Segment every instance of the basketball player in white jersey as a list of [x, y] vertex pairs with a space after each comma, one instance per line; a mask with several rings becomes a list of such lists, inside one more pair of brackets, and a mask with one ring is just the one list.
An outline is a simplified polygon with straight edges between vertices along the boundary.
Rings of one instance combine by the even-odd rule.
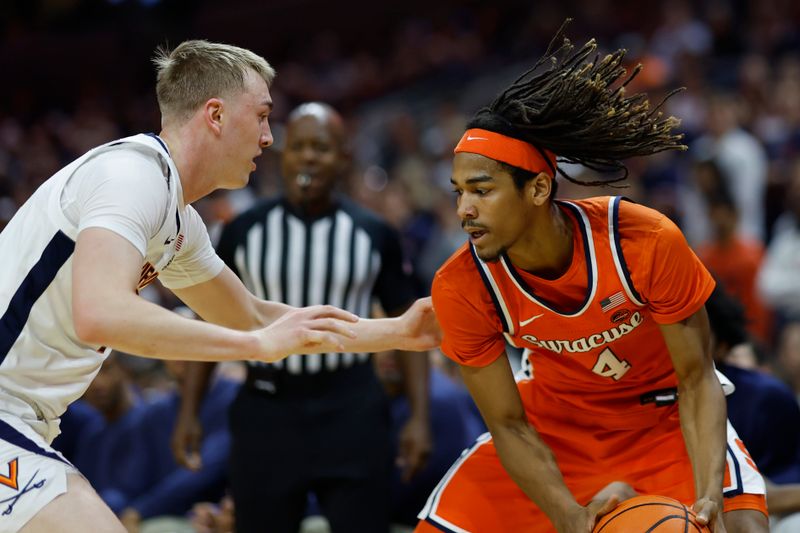
[[[155, 60], [158, 70], [157, 93], [162, 115], [162, 134], [133, 136], [98, 147], [71, 163], [44, 183], [21, 208], [0, 235], [0, 522], [0, 531], [48, 532], [125, 532], [122, 525], [75, 468], [48, 445], [58, 433], [59, 418], [70, 402], [81, 396], [97, 372], [110, 348], [149, 357], [212, 361], [251, 359], [274, 361], [294, 353], [316, 353], [332, 351], [375, 352], [388, 349], [423, 350], [438, 345], [438, 330], [428, 300], [419, 301], [401, 318], [386, 320], [363, 320], [327, 305], [300, 309], [256, 299], [214, 253], [201, 218], [189, 204], [217, 189], [244, 187], [261, 151], [273, 142], [268, 120], [272, 105], [269, 87], [275, 72], [264, 59], [245, 49], [202, 41], [186, 41], [171, 52], [160, 51]], [[157, 278], [207, 322], [188, 320], [139, 297], [137, 291]]]

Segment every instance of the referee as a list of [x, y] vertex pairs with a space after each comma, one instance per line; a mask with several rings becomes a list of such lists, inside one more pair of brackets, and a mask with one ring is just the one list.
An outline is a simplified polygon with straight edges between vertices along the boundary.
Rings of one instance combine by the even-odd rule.
[[[275, 364], [248, 363], [247, 378], [230, 410], [232, 449], [230, 479], [238, 533], [297, 533], [306, 508], [308, 493], [313, 491], [334, 533], [381, 533], [389, 531], [389, 482], [393, 459], [390, 455], [388, 404], [368, 354], [364, 353], [293, 355]], [[330, 304], [367, 317], [375, 298], [390, 315], [401, 314], [418, 296], [414, 280], [405, 269], [397, 233], [376, 215], [333, 193], [337, 181], [344, 175], [349, 161], [342, 118], [329, 105], [307, 102], [289, 115], [282, 161], [285, 195], [262, 202], [233, 220], [222, 233], [217, 252], [256, 296], [297, 306]], [[399, 461], [410, 475], [421, 466], [431, 448], [427, 396], [427, 358], [422, 354], [407, 353], [403, 357], [413, 415], [401, 435]], [[176, 442], [186, 442], [188, 428], [197, 427], [191, 413], [199, 402], [212, 365], [197, 363], [184, 391], [184, 407], [176, 431]]]

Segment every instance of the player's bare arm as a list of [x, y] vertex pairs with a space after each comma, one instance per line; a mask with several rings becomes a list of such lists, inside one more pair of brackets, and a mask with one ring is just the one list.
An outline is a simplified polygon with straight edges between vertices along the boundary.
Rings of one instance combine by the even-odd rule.
[[376, 352], [394, 349], [409, 351], [426, 351], [438, 347], [441, 342], [442, 334], [434, 312], [430, 296], [415, 301], [407, 311], [398, 317], [375, 319], [362, 319], [352, 326], [355, 337], [345, 341], [347, 351], [360, 352]]
[[[325, 316], [330, 313], [351, 321], [351, 315], [330, 306], [316, 306], [300, 309], [281, 303], [262, 300], [253, 295], [227, 266], [216, 278], [203, 283], [173, 292], [205, 321], [235, 329], [250, 330], [272, 326], [279, 322], [291, 323], [297, 317], [308, 313], [304, 310], [317, 309], [314, 315]], [[333, 350], [318, 350], [322, 352], [329, 351], [374, 352], [395, 349], [414, 351], [422, 351], [435, 348], [442, 338], [429, 297], [417, 300], [405, 313], [397, 317], [378, 319], [362, 319], [347, 325], [354, 335], [346, 338], [342, 337], [340, 346]], [[287, 351], [285, 355], [310, 352], [305, 350]], [[345, 313], [342, 317], [337, 313]]]
[[237, 330], [255, 330], [265, 327], [295, 308], [279, 302], [261, 300], [248, 291], [239, 278], [226, 266], [216, 277], [205, 282], [181, 289], [172, 290], [174, 294], [205, 321]]
[[680, 422], [687, 450], [693, 467], [697, 500], [694, 505], [700, 523], [711, 523], [715, 533], [725, 532], [722, 517], [722, 492], [726, 442], [726, 405], [722, 390], [714, 371], [713, 361], [708, 349], [710, 342], [709, 323], [704, 307], [685, 320], [672, 324], [662, 325], [661, 330], [670, 354], [678, 379]]
[[205, 322], [187, 319], [140, 298], [136, 291], [143, 259], [138, 250], [124, 238], [109, 230], [98, 228], [88, 228], [79, 234], [76, 244], [73, 268], [73, 310], [76, 333], [83, 342], [99, 346], [109, 346], [129, 353], [150, 357], [205, 361], [253, 359], [272, 361], [280, 359], [289, 354], [341, 350], [343, 339], [353, 335], [350, 326], [356, 318], [349, 313], [329, 307], [306, 308], [285, 313], [268, 327], [254, 331], [239, 331]]
[[503, 354], [490, 364], [484, 367], [460, 366], [461, 375], [484, 419], [491, 433], [501, 462], [511, 477], [530, 499], [534, 501], [548, 516], [560, 533], [589, 533], [594, 525], [596, 515], [606, 513], [616, 505], [616, 500], [598, 500], [585, 507], [579, 504], [566, 486], [550, 449], [541, 439], [533, 426], [528, 422], [507, 356]]

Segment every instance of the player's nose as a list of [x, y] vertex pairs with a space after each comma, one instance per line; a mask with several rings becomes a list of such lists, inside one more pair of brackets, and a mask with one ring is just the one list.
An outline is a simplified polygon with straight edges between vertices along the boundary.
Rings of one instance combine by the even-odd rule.
[[274, 140], [268, 121], [264, 121], [264, 128], [263, 128], [260, 136], [259, 143], [262, 148], [268, 147], [272, 145]]
[[474, 205], [467, 200], [462, 197], [459, 200], [457, 208], [457, 215], [463, 220], [469, 219], [473, 219], [477, 217], [477, 210]]

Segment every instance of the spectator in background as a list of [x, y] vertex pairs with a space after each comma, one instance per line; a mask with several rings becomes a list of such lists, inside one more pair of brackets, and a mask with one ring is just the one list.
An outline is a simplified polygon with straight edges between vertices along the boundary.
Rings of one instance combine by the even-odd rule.
[[740, 368], [731, 362], [728, 356], [733, 348], [750, 343], [745, 327], [746, 323], [744, 310], [739, 302], [725, 291], [719, 283], [706, 302], [712, 334], [712, 353], [717, 369], [731, 381], [736, 389], [734, 393], [727, 396], [728, 418], [745, 444], [761, 473], [775, 483], [800, 483], [800, 407], [790, 388], [776, 378], [758, 370]]
[[675, 70], [675, 65], [681, 58], [685, 54], [693, 56], [701, 56], [707, 53], [712, 43], [712, 36], [707, 24], [695, 16], [692, 3], [686, 0], [666, 0], [661, 5], [661, 24], [656, 30], [652, 39], [652, 50], [660, 59], [664, 61], [670, 70]]
[[92, 428], [97, 426], [103, 424], [103, 416], [98, 410], [83, 399], [79, 399], [71, 404], [65, 413], [61, 417], [59, 429], [61, 433], [53, 440], [53, 447], [64, 455], [70, 462], [75, 463], [76, 455], [80, 449], [80, 441], [83, 435]]
[[800, 319], [800, 157], [794, 163], [790, 180], [786, 193], [786, 210], [776, 222], [774, 236], [767, 249], [766, 257], [758, 274], [758, 289], [761, 296], [779, 315], [780, 321]]
[[[230, 448], [230, 439], [227, 426], [227, 411], [239, 384], [224, 377], [215, 380], [201, 409], [201, 417], [206, 434], [202, 452], [203, 468], [195, 472], [177, 466], [171, 452], [170, 440], [177, 413], [179, 399], [175, 389], [149, 402], [142, 401], [131, 378], [131, 356], [113, 351], [84, 396], [84, 400], [70, 406], [67, 426], [61, 442], [65, 445], [73, 462], [91, 482], [101, 497], [119, 517], [129, 532], [138, 531], [142, 521], [163, 516], [181, 517], [199, 502], [219, 499], [223, 494], [226, 484], [226, 469]], [[185, 362], [171, 361], [164, 364], [178, 385], [183, 381]]]
[[140, 483], [147, 472], [140, 471], [144, 462], [133, 458], [146, 453], [145, 436], [141, 432], [146, 405], [142, 402], [133, 384], [126, 361], [130, 356], [117, 352], [111, 352], [82, 399], [100, 413], [101, 417], [86, 425], [78, 437], [78, 444], [73, 463], [83, 474], [114, 513], [119, 515], [132, 497], [147, 488]]
[[712, 238], [697, 248], [698, 256], [715, 277], [719, 281], [744, 305], [747, 321], [743, 326], [763, 344], [771, 341], [771, 321], [769, 312], [761, 301], [756, 289], [756, 277], [764, 255], [764, 248], [761, 241], [750, 239], [737, 234], [738, 214], [732, 198], [716, 164], [711, 160], [697, 163], [694, 169], [699, 181], [707, 180], [711, 182], [701, 186], [709, 212], [709, 217], [713, 231]]
[[779, 337], [778, 350], [778, 363], [781, 376], [790, 386], [800, 402], [800, 321], [793, 321], [785, 324]]
[[453, 214], [452, 209], [453, 198], [447, 193], [442, 192], [437, 189], [433, 191], [435, 200], [433, 211], [436, 223], [432, 225], [430, 235], [416, 259], [417, 270], [424, 281], [425, 287], [430, 287], [437, 270], [466, 240], [459, 218]]
[[[739, 215], [737, 234], [747, 239], [764, 242], [765, 234], [764, 194], [767, 176], [767, 164], [766, 153], [760, 141], [740, 127], [738, 117], [739, 103], [736, 97], [729, 94], [715, 93], [708, 99], [707, 134], [697, 140], [691, 148], [698, 160], [714, 159], [719, 168], [722, 177], [730, 193]], [[712, 231], [702, 193], [696, 185], [689, 183], [681, 201], [684, 208], [682, 215], [684, 231], [689, 242], [694, 245], [710, 240]]]
[[203, 502], [195, 505], [192, 510], [190, 517], [190, 522], [196, 533], [232, 533], [234, 531], [234, 507], [232, 498], [226, 495], [219, 503]]
[[132, 465], [126, 471], [138, 471], [136, 490], [129, 492], [120, 515], [123, 524], [131, 531], [137, 531], [142, 521], [165, 516], [182, 517], [197, 503], [205, 501], [215, 501], [223, 496], [227, 483], [227, 467], [230, 451], [230, 436], [228, 428], [228, 410], [238, 389], [240, 383], [225, 376], [215, 376], [201, 407], [200, 420], [204, 429], [204, 439], [200, 453], [202, 468], [192, 471], [177, 464], [171, 451], [170, 442], [177, 417], [180, 401], [178, 392], [186, 379], [186, 361], [165, 361], [166, 369], [176, 382], [176, 389], [144, 407], [144, 411], [138, 419], [140, 425], [133, 429], [141, 435], [141, 445], [131, 454], [118, 457], [119, 462]]
[[[387, 402], [368, 353], [293, 355], [277, 364], [248, 364], [247, 378], [231, 408], [232, 451], [230, 477], [237, 533], [263, 532], [268, 519], [270, 533], [296, 533], [306, 508], [308, 492], [313, 492], [334, 532], [357, 533], [381, 533], [389, 530], [389, 482], [392, 462]], [[225, 227], [218, 246], [219, 255], [255, 294], [292, 305], [304, 303], [336, 304], [366, 316], [375, 298], [389, 315], [395, 316], [412, 303], [416, 292], [415, 281], [401, 252], [397, 233], [383, 220], [334, 192], [349, 163], [345, 126], [339, 114], [326, 104], [307, 102], [289, 115], [282, 161], [285, 195], [262, 201]], [[427, 360], [423, 354], [402, 353], [406, 390], [412, 413], [400, 433], [398, 458], [402, 463], [404, 481], [409, 479], [423, 466], [431, 447], [428, 415]], [[178, 459], [188, 464], [184, 445], [195, 438], [192, 412], [203, 392], [205, 376], [213, 366], [194, 364], [183, 391], [184, 406], [174, 441]]]

